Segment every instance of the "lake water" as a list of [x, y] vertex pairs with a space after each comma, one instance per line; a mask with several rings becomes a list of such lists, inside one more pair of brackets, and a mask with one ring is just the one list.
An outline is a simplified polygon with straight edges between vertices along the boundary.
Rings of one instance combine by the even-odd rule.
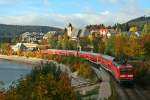
[[27, 64], [23, 63], [21, 63], [5, 60], [1, 60], [0, 58], [0, 88], [7, 88], [14, 82], [24, 76], [28, 74], [28, 72], [29, 74], [32, 68], [32, 65]]

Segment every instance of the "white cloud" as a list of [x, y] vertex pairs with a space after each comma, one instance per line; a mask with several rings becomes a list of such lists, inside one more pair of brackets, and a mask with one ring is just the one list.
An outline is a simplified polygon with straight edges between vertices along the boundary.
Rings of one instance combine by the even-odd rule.
[[120, 0], [107, 0], [112, 3], [116, 3]]
[[[83, 13], [64, 14], [58, 14], [54, 13], [48, 14], [42, 13], [44, 14], [34, 13], [26, 13], [25, 15], [17, 16], [0, 16], [0, 23], [6, 24], [10, 24], [29, 25], [42, 25], [55, 26], [64, 27], [69, 23], [71, 22], [74, 25], [78, 27], [82, 27], [88, 24], [99, 24], [103, 23], [107, 25], [111, 25], [116, 23], [117, 22], [123, 23], [133, 18], [134, 18], [145, 15], [150, 15], [150, 9], [142, 9], [137, 5], [136, 0], [98, 0], [100, 1], [112, 3], [115, 3], [123, 5], [121, 9], [119, 11], [115, 12], [106, 11], [100, 12], [95, 12], [90, 8], [86, 7], [86, 8]], [[17, 2], [24, 1], [22, 0], [4, 0], [2, 1], [0, 0], [0, 4], [4, 4]], [[47, 0], [43, 0], [43, 3], [45, 7], [45, 11], [48, 12], [47, 9], [49, 8], [50, 10], [51, 2]]]
[[105, 11], [100, 14], [105, 15], [107, 15], [111, 13], [109, 11]]
[[54, 26], [63, 27], [63, 28], [70, 22], [77, 27], [82, 27], [88, 24], [99, 24], [103, 23], [107, 25], [111, 25], [117, 22], [121, 22], [122, 23], [127, 21], [133, 18], [134, 18], [145, 15], [150, 15], [150, 10], [143, 10], [139, 12], [138, 11], [131, 14], [130, 14], [126, 12], [113, 12], [106, 11], [98, 13], [83, 13], [65, 14], [42, 14], [44, 15], [36, 14], [27, 14], [23, 16], [0, 16], [0, 23], [7, 24], [11, 24], [28, 25], [43, 25]]

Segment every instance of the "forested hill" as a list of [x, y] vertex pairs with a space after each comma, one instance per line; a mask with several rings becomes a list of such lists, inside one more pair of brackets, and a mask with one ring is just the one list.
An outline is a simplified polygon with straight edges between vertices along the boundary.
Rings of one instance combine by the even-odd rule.
[[143, 17], [136, 18], [127, 22], [129, 25], [143, 26], [145, 23], [150, 23], [150, 17], [141, 16]]
[[0, 36], [10, 36], [11, 37], [13, 35], [18, 35], [24, 32], [41, 32], [45, 33], [49, 31], [61, 31], [62, 29], [54, 27], [44, 26], [36, 26], [22, 25], [12, 25], [0, 24]]
[[130, 27], [134, 26], [138, 27], [138, 30], [142, 30], [144, 25], [144, 24], [149, 23], [150, 25], [150, 17], [141, 16], [143, 17], [139, 17], [131, 20], [125, 23], [121, 24], [121, 26], [120, 26], [123, 32], [124, 31], [128, 31]]

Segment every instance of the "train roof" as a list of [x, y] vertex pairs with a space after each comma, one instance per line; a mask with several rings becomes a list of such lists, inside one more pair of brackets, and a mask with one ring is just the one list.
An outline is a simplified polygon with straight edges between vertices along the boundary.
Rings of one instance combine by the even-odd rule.
[[111, 56], [110, 56], [98, 53], [91, 53], [95, 55], [99, 55], [106, 59], [110, 60], [114, 60], [116, 58]]
[[76, 50], [65, 50], [53, 49], [46, 49], [48, 50], [52, 50], [55, 51], [53, 50], [62, 51], [73, 52]]
[[96, 56], [101, 56], [106, 59], [110, 60], [114, 60], [116, 58], [111, 56], [110, 56], [98, 53], [87, 52], [81, 51], [81, 53], [89, 53]]
[[114, 60], [116, 58], [111, 56], [106, 55], [102, 55], [103, 57], [104, 58], [110, 60]]
[[[94, 53], [90, 52], [80, 51], [80, 53], [86, 53], [91, 54], [97, 56], [101, 56], [106, 59], [110, 60], [114, 60], [116, 58], [111, 56], [110, 56], [98, 53]], [[63, 51], [74, 52], [76, 50], [60, 50]], [[50, 50], [59, 50], [57, 49], [47, 49]]]

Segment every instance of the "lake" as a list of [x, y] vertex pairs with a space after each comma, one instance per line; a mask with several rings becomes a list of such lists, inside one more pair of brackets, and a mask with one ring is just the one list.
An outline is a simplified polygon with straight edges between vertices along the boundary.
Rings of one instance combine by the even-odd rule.
[[12, 61], [4, 60], [0, 59], [0, 88], [5, 88], [5, 89], [9, 87], [12, 83], [24, 76], [28, 74], [28, 72], [29, 74], [32, 68], [32, 65], [27, 64], [23, 63], [20, 63]]

